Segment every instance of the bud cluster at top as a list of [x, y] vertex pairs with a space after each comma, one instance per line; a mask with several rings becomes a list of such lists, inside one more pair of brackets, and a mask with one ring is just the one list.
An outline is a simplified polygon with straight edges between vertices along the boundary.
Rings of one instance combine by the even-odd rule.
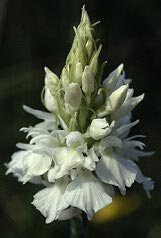
[[99, 66], [98, 59], [101, 49], [101, 44], [98, 48], [95, 40], [94, 27], [97, 24], [92, 24], [84, 7], [82, 11], [81, 22], [77, 28], [74, 27], [75, 35], [72, 47], [67, 57], [65, 65], [61, 73], [60, 79], [52, 71], [45, 67], [46, 76], [45, 78], [44, 103], [49, 111], [54, 112], [63, 124], [63, 125], [67, 126], [70, 131], [74, 131], [77, 130], [81, 132], [85, 132], [90, 122], [89, 118], [94, 115], [94, 108], [95, 100], [100, 81], [102, 74], [104, 64], [101, 66]]

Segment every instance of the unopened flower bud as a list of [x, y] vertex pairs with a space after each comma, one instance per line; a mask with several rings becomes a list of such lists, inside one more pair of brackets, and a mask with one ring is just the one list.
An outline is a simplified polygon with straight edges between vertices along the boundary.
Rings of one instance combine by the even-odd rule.
[[87, 32], [90, 37], [92, 35], [91, 31], [92, 27], [89, 17], [86, 10], [85, 11], [85, 6], [84, 8], [83, 6], [82, 11], [81, 21], [78, 27], [79, 33], [81, 37], [85, 38], [85, 37], [87, 34]]
[[122, 86], [116, 90], [107, 98], [106, 106], [106, 110], [109, 114], [110, 113], [116, 110], [121, 106], [125, 99], [127, 94], [128, 86], [129, 85], [124, 85]]
[[63, 88], [66, 89], [68, 87], [69, 83], [69, 76], [67, 71], [66, 68], [63, 68], [61, 77], [62, 83]]
[[90, 59], [93, 49], [93, 41], [90, 39], [89, 39], [86, 44], [86, 48], [88, 56], [88, 59]]
[[44, 69], [46, 74], [45, 81], [46, 86], [48, 87], [51, 93], [52, 94], [54, 95], [58, 85], [59, 81], [59, 80], [58, 76], [49, 69], [46, 67]]
[[[75, 54], [75, 59], [77, 62], [80, 61], [83, 67], [87, 64], [87, 53], [84, 45], [82, 45], [80, 41], [82, 40], [78, 39], [78, 44], [79, 44]], [[75, 63], [74, 61], [73, 63]]]
[[82, 83], [81, 80], [82, 75], [83, 71], [83, 68], [81, 63], [79, 61], [76, 65], [76, 73], [75, 71], [76, 82], [80, 84]]
[[77, 110], [81, 102], [82, 93], [80, 87], [81, 86], [77, 83], [73, 83], [69, 84], [69, 85], [67, 89], [66, 88], [64, 99], [66, 104], [69, 104], [73, 109]]
[[111, 72], [107, 78], [103, 81], [103, 83], [105, 86], [108, 92], [112, 92], [115, 88], [120, 76], [123, 69], [124, 64], [123, 66], [123, 64], [120, 64], [115, 70]]
[[98, 67], [98, 58], [102, 48], [102, 45], [100, 45], [98, 49], [95, 53], [92, 59], [90, 64], [91, 70], [94, 76], [96, 75]]
[[51, 112], [57, 112], [57, 102], [55, 98], [50, 92], [48, 88], [45, 88], [44, 101], [45, 107]]
[[92, 123], [91, 124], [89, 129], [90, 135], [93, 139], [98, 140], [99, 140], [106, 136], [110, 134], [112, 129], [114, 126], [114, 122], [109, 125], [109, 124], [106, 120], [105, 118], [101, 119], [93, 119]]
[[91, 95], [94, 91], [94, 78], [90, 68], [90, 66], [86, 66], [83, 73], [82, 78], [82, 89], [85, 94], [86, 94], [87, 98], [88, 105], [90, 103], [90, 99]]

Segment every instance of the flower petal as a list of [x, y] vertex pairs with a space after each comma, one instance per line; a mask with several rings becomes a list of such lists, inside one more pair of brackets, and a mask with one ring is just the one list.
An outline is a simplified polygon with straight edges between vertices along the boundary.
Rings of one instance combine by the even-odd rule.
[[82, 210], [87, 213], [88, 219], [91, 220], [93, 216], [93, 213], [96, 212], [105, 206], [111, 203], [112, 202], [112, 198], [105, 192], [104, 188], [96, 177], [91, 174], [93, 173], [86, 171], [82, 171], [75, 180], [70, 183], [67, 187], [64, 197], [69, 204]]
[[147, 196], [149, 197], [147, 198], [151, 198], [150, 190], [153, 190], [154, 188], [154, 181], [151, 181], [153, 180], [149, 177], [145, 177], [142, 173], [138, 166], [134, 163], [135, 167], [137, 170], [136, 182], [144, 184], [143, 185], [143, 187], [146, 192]]
[[25, 105], [23, 105], [23, 109], [27, 112], [31, 114], [40, 119], [44, 120], [44, 121], [35, 125], [35, 127], [36, 127], [47, 130], [56, 129], [56, 123], [55, 116], [53, 114], [39, 110], [32, 109], [32, 108]]
[[119, 80], [119, 77], [123, 69], [123, 64], [120, 64], [115, 70], [111, 72], [107, 78], [103, 81], [103, 83], [108, 90], [110, 92], [114, 91], [115, 88], [118, 80]]
[[[13, 173], [14, 176], [17, 177], [19, 182], [23, 182], [24, 180], [25, 173], [24, 172], [24, 168], [23, 161], [25, 157], [29, 155], [30, 152], [26, 151], [17, 151], [19, 152], [15, 152], [12, 156], [12, 160], [7, 164], [5, 164], [8, 169], [6, 172], [6, 175], [10, 173]], [[42, 181], [40, 176], [34, 176], [31, 178], [29, 178], [29, 182], [36, 184], [41, 184]]]
[[121, 106], [125, 99], [127, 94], [128, 86], [129, 85], [123, 85], [111, 93], [111, 95], [107, 98], [106, 107], [107, 114], [108, 114], [116, 110], [119, 110], [117, 109]]
[[52, 95], [48, 87], [45, 86], [45, 87], [44, 102], [45, 106], [47, 109], [48, 110], [51, 112], [57, 112], [58, 108], [57, 101], [55, 97], [55, 96]]
[[90, 148], [87, 154], [87, 156], [84, 156], [84, 158], [83, 167], [86, 168], [91, 171], [95, 170], [96, 166], [96, 162], [100, 161], [99, 160], [93, 148]]
[[105, 138], [104, 138], [100, 141], [99, 148], [101, 154], [106, 148], [111, 147], [117, 147], [122, 148], [123, 146], [122, 140], [115, 136], [109, 136]]
[[96, 168], [96, 172], [98, 176], [104, 182], [113, 185], [118, 186], [122, 194], [126, 194], [126, 190], [125, 186], [130, 187], [134, 181], [136, 177], [137, 172], [136, 169], [131, 162], [113, 153], [111, 153], [109, 154], [103, 155], [98, 163]]
[[22, 162], [25, 155], [29, 153], [25, 151], [17, 151], [19, 152], [15, 152], [12, 156], [11, 158], [12, 160], [7, 164], [5, 164], [8, 169], [6, 172], [6, 175], [10, 173], [13, 173], [14, 175], [14, 176], [18, 177], [18, 181], [22, 181], [23, 175], [23, 164]]
[[102, 118], [104, 119], [93, 119], [89, 128], [90, 135], [93, 139], [97, 140], [101, 139], [106, 136], [110, 134], [112, 129], [114, 126], [114, 122], [109, 125], [109, 124], [106, 120], [106, 118]]
[[77, 110], [81, 102], [82, 92], [80, 88], [80, 85], [77, 83], [70, 83], [65, 92], [65, 96], [64, 97], [65, 103], [70, 105], [74, 110]]
[[75, 148], [78, 146], [83, 145], [85, 144], [84, 139], [81, 133], [77, 131], [73, 131], [69, 133], [66, 137], [66, 142], [67, 146], [71, 146]]
[[41, 175], [48, 171], [51, 165], [52, 159], [50, 157], [30, 152], [25, 156], [23, 160], [23, 164], [25, 176], [23, 178], [23, 182], [25, 183], [32, 178], [32, 177]]
[[130, 130], [131, 128], [139, 123], [139, 120], [137, 120], [133, 122], [132, 123], [123, 125], [113, 130], [112, 135], [122, 137], [120, 138], [124, 138], [124, 134], [125, 132]]
[[[134, 137], [130, 137], [123, 140], [123, 148], [122, 148], [123, 150], [121, 151], [123, 156], [128, 159], [135, 161], [139, 160], [140, 157], [144, 157], [153, 155], [155, 153], [153, 152], [149, 152], [143, 151], [143, 150], [145, 146], [145, 144], [141, 142], [136, 140], [131, 140], [137, 137], [139, 136], [135, 136]], [[140, 137], [144, 137], [142, 136], [140, 136]]]
[[57, 219], [62, 210], [66, 209], [69, 206], [67, 202], [63, 199], [63, 195], [65, 191], [67, 184], [68, 183], [66, 179], [62, 178], [62, 179], [57, 180], [54, 185], [52, 185], [42, 190], [36, 194], [34, 195], [34, 199], [32, 203], [46, 218], [46, 223], [49, 223]]
[[132, 89], [128, 89], [127, 95], [125, 100], [121, 106], [117, 111], [113, 112], [112, 117], [114, 120], [118, 120], [131, 112], [137, 105], [138, 104], [143, 100], [144, 96], [144, 94], [141, 95], [136, 97], [132, 97], [133, 95], [134, 90]]
[[23, 109], [27, 112], [31, 114], [40, 119], [45, 120], [54, 120], [55, 118], [53, 114], [39, 110], [36, 110], [32, 108], [25, 105], [23, 105]]
[[68, 172], [74, 168], [76, 168], [79, 164], [83, 163], [84, 158], [83, 157], [82, 153], [78, 152], [76, 149], [65, 147], [59, 147], [61, 148], [56, 148], [54, 151], [53, 158], [55, 163], [55, 167], [50, 169], [48, 173], [48, 178], [50, 182], [54, 181], [54, 180], [64, 176], [65, 175], [70, 173]]

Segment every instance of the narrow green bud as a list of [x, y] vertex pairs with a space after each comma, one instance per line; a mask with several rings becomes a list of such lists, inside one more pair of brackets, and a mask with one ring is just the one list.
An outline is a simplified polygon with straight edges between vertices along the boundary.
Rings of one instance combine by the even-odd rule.
[[93, 41], [90, 39], [89, 39], [86, 44], [85, 46], [87, 51], [88, 57], [89, 60], [91, 56], [93, 51], [94, 45]]
[[82, 78], [82, 91], [86, 94], [87, 100], [88, 105], [90, 102], [91, 95], [94, 91], [94, 78], [92, 73], [91, 70], [90, 66], [86, 66], [83, 73]]
[[74, 27], [74, 30], [77, 38], [78, 44], [77, 51], [76, 49], [75, 55], [77, 63], [79, 61], [82, 63], [83, 67], [87, 64], [87, 59], [88, 61], [87, 56], [87, 54], [84, 42], [84, 38], [83, 40], [79, 34], [78, 30]]
[[90, 63], [91, 70], [94, 76], [96, 75], [98, 68], [98, 58], [102, 48], [102, 45], [100, 45], [98, 49], [95, 53]]
[[83, 68], [81, 63], [79, 61], [76, 65], [76, 69], [74, 70], [76, 70], [75, 74], [76, 82], [80, 84], [82, 83], [81, 80], [81, 79], [83, 72]]
[[68, 73], [65, 67], [64, 67], [62, 71], [61, 77], [62, 83], [63, 88], [66, 89], [68, 86], [70, 82]]

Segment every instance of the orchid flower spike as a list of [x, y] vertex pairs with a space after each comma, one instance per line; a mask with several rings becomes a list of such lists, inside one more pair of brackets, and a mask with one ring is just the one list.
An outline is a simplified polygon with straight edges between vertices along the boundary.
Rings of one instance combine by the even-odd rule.
[[48, 112], [40, 111], [24, 106], [25, 111], [37, 117], [41, 122], [31, 127], [20, 129], [27, 134], [28, 143], [18, 143], [17, 146], [19, 150], [13, 154], [10, 162], [6, 164], [7, 170], [6, 174], [13, 173], [23, 185], [28, 182], [39, 184], [43, 184], [44, 188], [35, 194], [32, 204], [46, 217], [46, 224], [56, 220], [70, 219], [75, 216], [80, 216], [82, 211], [86, 213], [89, 220], [91, 220], [94, 213], [111, 203], [114, 195], [114, 191], [117, 187], [122, 195], [126, 195], [126, 187], [131, 187], [134, 182], [142, 184], [149, 198], [154, 185], [153, 181], [149, 178], [144, 176], [136, 163], [142, 157], [153, 154], [149, 152], [144, 152], [144, 144], [138, 140], [139, 136], [129, 137], [130, 129], [138, 123], [138, 120], [133, 122], [131, 120], [132, 111], [139, 102], [143, 99], [144, 95], [133, 97], [133, 90], [130, 86], [130, 80], [125, 78], [123, 71], [123, 64], [119, 65], [106, 79], [102, 80], [103, 69], [106, 63], [100, 64], [98, 59], [102, 46], [97, 44], [97, 40], [95, 37], [95, 24], [91, 23], [85, 7], [83, 7], [80, 24], [74, 28], [75, 35], [73, 43], [60, 76], [58, 76], [45, 66], [45, 83], [42, 96], [43, 103]]

